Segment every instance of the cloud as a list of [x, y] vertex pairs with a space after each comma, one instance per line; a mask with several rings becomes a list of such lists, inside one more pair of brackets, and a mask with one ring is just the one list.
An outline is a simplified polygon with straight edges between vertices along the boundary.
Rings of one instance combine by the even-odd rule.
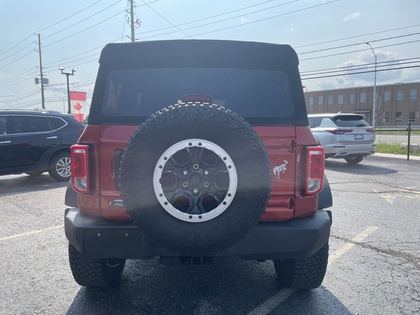
[[344, 22], [345, 20], [346, 22], [360, 18], [362, 14], [359, 12], [354, 12], [352, 13], [351, 13], [344, 18]]
[[[336, 89], [366, 86], [370, 86], [373, 85], [374, 79], [374, 57], [371, 51], [363, 51], [354, 58], [340, 64], [336, 65], [336, 68], [341, 70], [344, 67], [346, 67], [343, 72], [345, 75], [317, 80], [315, 87], [316, 90]], [[397, 60], [400, 59], [398, 55], [389, 51], [374, 49], [377, 56], [377, 84], [382, 85], [393, 84], [397, 82], [416, 82], [420, 81], [420, 69], [416, 68], [400, 69], [397, 68], [409, 66], [409, 64], [402, 64]], [[355, 74], [355, 72], [365, 72], [368, 71], [372, 71], [367, 73], [359, 73]], [[381, 71], [385, 69], [389, 69], [391, 70]]]

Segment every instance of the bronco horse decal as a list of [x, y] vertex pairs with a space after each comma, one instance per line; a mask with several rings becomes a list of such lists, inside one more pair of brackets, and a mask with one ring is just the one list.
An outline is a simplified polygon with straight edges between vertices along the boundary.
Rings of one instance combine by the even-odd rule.
[[275, 166], [273, 169], [273, 173], [276, 177], [276, 179], [280, 179], [280, 174], [285, 172], [287, 170], [286, 166], [288, 163], [288, 161], [286, 160], [284, 160], [284, 163], [278, 166]]

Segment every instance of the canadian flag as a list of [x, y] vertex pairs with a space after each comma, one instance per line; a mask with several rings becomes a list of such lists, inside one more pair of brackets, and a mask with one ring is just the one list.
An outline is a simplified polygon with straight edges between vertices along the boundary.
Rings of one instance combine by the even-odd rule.
[[82, 92], [70, 91], [71, 112], [79, 122], [83, 122], [86, 103], [86, 92]]

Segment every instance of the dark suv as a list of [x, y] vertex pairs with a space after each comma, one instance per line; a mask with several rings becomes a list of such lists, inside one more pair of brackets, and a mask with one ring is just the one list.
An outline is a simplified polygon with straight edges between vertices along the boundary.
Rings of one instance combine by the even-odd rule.
[[82, 286], [115, 286], [119, 283], [126, 259], [146, 259], [158, 256], [163, 263], [211, 264], [213, 257], [235, 256], [259, 261], [272, 260], [281, 286], [307, 289], [316, 288], [321, 284], [327, 268], [331, 213], [323, 209], [332, 205], [332, 199], [328, 183], [324, 177], [324, 149], [318, 144], [309, 127], [296, 53], [290, 46], [249, 42], [209, 40], [177, 40], [108, 45], [103, 49], [87, 126], [77, 144], [71, 147], [72, 167], [72, 185], [66, 192], [65, 232], [69, 242], [69, 260], [74, 279]]
[[70, 146], [76, 143], [84, 128], [84, 125], [77, 121], [74, 116], [57, 112], [47, 111], [26, 111], [2, 110], [0, 113], [0, 175], [27, 173], [32, 176], [40, 175], [47, 170], [52, 178], [58, 181], [66, 181], [70, 179]]

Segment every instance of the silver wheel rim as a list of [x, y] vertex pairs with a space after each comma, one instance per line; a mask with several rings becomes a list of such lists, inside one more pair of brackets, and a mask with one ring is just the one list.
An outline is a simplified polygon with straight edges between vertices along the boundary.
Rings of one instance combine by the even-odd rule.
[[56, 171], [58, 175], [64, 178], [70, 177], [71, 175], [71, 162], [70, 157], [63, 157], [59, 159], [56, 164]]
[[232, 159], [221, 147], [210, 141], [199, 139], [186, 139], [173, 145], [162, 154], [156, 165], [153, 176], [153, 185], [155, 195], [163, 209], [175, 218], [188, 222], [203, 222], [211, 220], [225, 212], [232, 202], [236, 193], [238, 180], [235, 166]]

